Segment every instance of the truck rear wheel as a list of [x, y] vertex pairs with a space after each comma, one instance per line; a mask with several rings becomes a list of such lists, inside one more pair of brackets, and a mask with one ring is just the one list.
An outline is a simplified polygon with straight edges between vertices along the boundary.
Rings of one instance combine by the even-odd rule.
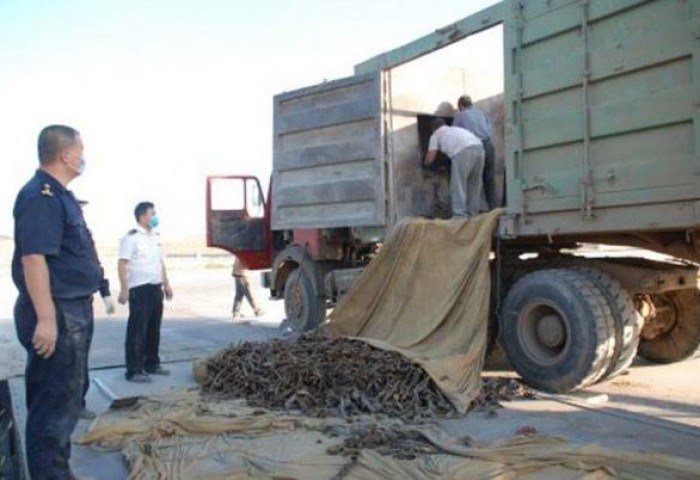
[[606, 299], [614, 321], [615, 351], [610, 365], [601, 380], [610, 379], [620, 374], [630, 366], [637, 354], [641, 330], [643, 325], [643, 318], [636, 308], [632, 297], [614, 277], [601, 270], [593, 268], [580, 268], [598, 288]]
[[526, 275], [517, 281], [507, 294], [502, 311], [502, 337], [509, 361], [526, 382], [536, 388], [550, 392], [563, 393], [584, 387], [600, 379], [610, 367], [615, 351], [614, 321], [605, 298], [593, 281], [583, 271], [572, 269], [539, 270]]
[[664, 364], [676, 362], [695, 357], [700, 355], [700, 292], [696, 289], [687, 289], [664, 293], [650, 298], [652, 315], [642, 331], [638, 352], [639, 356], [651, 362]]
[[313, 288], [312, 281], [309, 277], [300, 267], [290, 273], [285, 283], [284, 296], [284, 302], [285, 312], [289, 326], [295, 331], [300, 332], [312, 330], [321, 324], [325, 318], [325, 302], [323, 298], [319, 298], [315, 293]]

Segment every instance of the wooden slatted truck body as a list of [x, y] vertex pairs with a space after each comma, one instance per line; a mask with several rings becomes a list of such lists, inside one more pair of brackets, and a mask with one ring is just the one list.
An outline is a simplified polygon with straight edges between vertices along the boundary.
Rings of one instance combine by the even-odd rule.
[[[616, 375], [628, 367], [637, 353], [654, 362], [674, 362], [696, 355], [700, 341], [700, 309], [695, 262], [700, 262], [700, 0], [508, 0], [356, 66], [355, 76], [277, 95], [274, 99], [274, 153], [271, 185], [266, 200], [256, 177], [209, 177], [207, 207], [208, 243], [239, 255], [253, 269], [272, 269], [264, 276], [274, 298], [283, 298], [289, 322], [299, 330], [314, 328], [372, 257], [388, 230], [406, 216], [431, 215], [448, 201], [447, 171], [420, 168], [433, 117], [452, 117], [457, 98], [467, 92], [492, 121], [498, 186], [506, 208], [494, 240], [492, 319], [492, 342], [503, 346], [513, 367], [533, 386], [561, 393]], [[639, 247], [674, 257], [664, 261], [634, 258], [593, 258], [570, 254], [581, 243]]]

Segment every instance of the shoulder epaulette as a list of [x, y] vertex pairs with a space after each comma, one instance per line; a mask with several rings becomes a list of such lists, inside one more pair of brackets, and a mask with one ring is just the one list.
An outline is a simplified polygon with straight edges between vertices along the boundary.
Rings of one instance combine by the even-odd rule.
[[136, 229], [132, 229], [128, 231], [128, 235], [133, 235], [137, 233], [139, 231]]
[[51, 185], [47, 183], [46, 182], [43, 186], [41, 192], [40, 190], [41, 195], [48, 197], [53, 197], [54, 193], [51, 188]]

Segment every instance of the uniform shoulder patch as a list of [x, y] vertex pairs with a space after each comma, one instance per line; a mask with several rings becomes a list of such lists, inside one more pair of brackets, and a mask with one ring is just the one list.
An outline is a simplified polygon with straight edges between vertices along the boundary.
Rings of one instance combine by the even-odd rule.
[[52, 191], [51, 186], [49, 183], [44, 183], [40, 192], [42, 196], [52, 197], [54, 196], [54, 192]]
[[132, 229], [127, 232], [128, 235], [133, 235], [137, 233], [138, 231], [136, 229]]

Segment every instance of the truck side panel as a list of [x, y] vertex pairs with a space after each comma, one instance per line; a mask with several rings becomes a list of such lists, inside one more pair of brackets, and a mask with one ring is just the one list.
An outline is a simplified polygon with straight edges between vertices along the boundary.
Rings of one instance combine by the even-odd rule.
[[276, 96], [274, 100], [274, 152], [272, 188], [272, 229], [277, 230], [303, 228], [317, 228], [379, 226], [385, 225], [386, 198], [383, 163], [381, 111], [382, 81], [380, 72], [330, 82]]
[[700, 4], [699, 0], [611, 1], [534, 0], [526, 2], [511, 1], [506, 16], [505, 40], [506, 56], [506, 151], [509, 221], [504, 223], [510, 235], [533, 235], [695, 227], [699, 219], [696, 202], [700, 199], [700, 118], [698, 112], [700, 65]]

